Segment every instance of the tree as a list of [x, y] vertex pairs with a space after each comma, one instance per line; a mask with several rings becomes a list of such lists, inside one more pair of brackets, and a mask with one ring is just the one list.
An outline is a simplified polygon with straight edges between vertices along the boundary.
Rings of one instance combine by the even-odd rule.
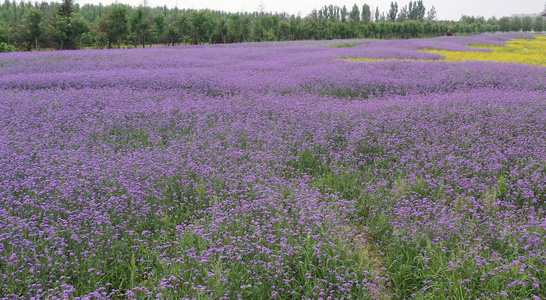
[[0, 42], [0, 53], [3, 52], [12, 52], [16, 51], [16, 47], [15, 47], [4, 42]]
[[67, 19], [70, 20], [74, 11], [73, 2], [73, 0], [63, 0], [59, 7], [58, 11], [58, 15]]
[[320, 20], [321, 19], [319, 13], [316, 9], [313, 9], [310, 14], [305, 17], [306, 20], [310, 22], [315, 22]]
[[467, 25], [474, 24], [476, 22], [476, 18], [473, 16], [462, 15], [460, 21], [462, 23]]
[[414, 8], [416, 11], [416, 20], [423, 21], [425, 17], [426, 13], [426, 9], [424, 5], [422, 0], [418, 0], [417, 3], [416, 8], [414, 4]]
[[392, 22], [395, 22], [398, 14], [398, 6], [397, 2], [391, 2], [390, 7], [390, 9], [388, 15], [388, 20]]
[[87, 21], [77, 13], [74, 13], [72, 17], [71, 25], [72, 41], [73, 49], [82, 48], [85, 43], [84, 39], [85, 40], [84, 36], [90, 32], [90, 27]]
[[[104, 33], [104, 35], [108, 41], [108, 48], [112, 48], [112, 43], [116, 43], [120, 49], [123, 41], [126, 37], [129, 29], [127, 18], [128, 12], [127, 7], [123, 5], [118, 4], [112, 6], [108, 11], [106, 15], [103, 16], [99, 22], [96, 30], [97, 34]], [[101, 37], [102, 42], [103, 37]]]
[[539, 33], [543, 31], [544, 27], [544, 22], [542, 17], [540, 16], [538, 16], [535, 20], [533, 25], [533, 29], [534, 31]]
[[[283, 41], [293, 40], [291, 35], [289, 22], [282, 20], [279, 24], [279, 33], [278, 40]], [[242, 37], [241, 40], [243, 40]]]
[[68, 19], [61, 17], [56, 20], [54, 27], [55, 27], [54, 35], [56, 39], [59, 43], [60, 45], [59, 49], [64, 49], [65, 45], [65, 43], [67, 43], [69, 39], [70, 29], [70, 24], [68, 23]]
[[[265, 15], [265, 16], [259, 19], [259, 24], [263, 31], [263, 35], [261, 39], [263, 41], [275, 41], [278, 35], [277, 30], [278, 32], [279, 17], [274, 15]], [[321, 23], [318, 24], [322, 24], [322, 21]]]
[[511, 31], [511, 23], [509, 18], [505, 17], [504, 17], [500, 19], [499, 19], [498, 23], [500, 31], [505, 32]]
[[408, 19], [411, 20], [415, 20], [415, 12], [413, 4], [413, 1], [410, 1], [408, 5]]
[[147, 40], [150, 27], [150, 21], [147, 16], [147, 12], [148, 12], [147, 8], [143, 6], [139, 6], [131, 15], [129, 21], [129, 28], [132, 34], [132, 38], [134, 41], [135, 45], [141, 44], [143, 48], [145, 47]]
[[9, 37], [8, 33], [9, 29], [8, 25], [5, 22], [1, 21], [0, 22], [0, 43], [9, 43]]
[[533, 20], [531, 17], [527, 16], [522, 19], [522, 25], [521, 27], [522, 31], [527, 32], [532, 30], [533, 28]]
[[370, 6], [366, 4], [364, 4], [362, 8], [361, 17], [362, 22], [365, 24], [367, 24], [371, 22], [371, 17], [372, 15]]
[[177, 44], [179, 39], [179, 34], [178, 29], [174, 21], [173, 23], [169, 23], [166, 28], [166, 33], [167, 43], [170, 43], [171, 46], [174, 46], [176, 42]]
[[402, 25], [402, 31], [406, 36], [407, 37], [418, 37], [424, 33], [424, 26], [422, 22], [415, 21], [413, 20], [409, 20], [411, 21], [404, 22]]
[[405, 6], [401, 8], [398, 16], [397, 21], [403, 23], [401, 22], [406, 22], [404, 21], [408, 20], [408, 11], [407, 6]]
[[427, 18], [425, 18], [429, 21], [436, 21], [437, 19], [437, 12], [435, 6], [432, 6], [430, 10], [429, 10], [427, 14]]
[[512, 30], [517, 32], [521, 30], [522, 28], [522, 23], [520, 19], [517, 16], [513, 18], [511, 22], [511, 28]]
[[[252, 30], [251, 29], [252, 23], [250, 18], [246, 16], [244, 16], [243, 18], [242, 16], [241, 27], [242, 25], [241, 34], [242, 42], [245, 42], [250, 38]], [[293, 28], [288, 29], [291, 31]]]
[[328, 8], [328, 19], [333, 22], [335, 22], [339, 20], [339, 15], [337, 10], [333, 5], [329, 5]]
[[491, 25], [494, 26], [498, 25], [498, 19], [497, 21], [496, 17], [492, 16], [494, 17], [489, 18], [486, 22]]
[[207, 11], [193, 11], [190, 16], [190, 20], [191, 28], [190, 26], [191, 39], [192, 43], [197, 44], [201, 44], [205, 42], [210, 42], [215, 25], [214, 20], [211, 13]]
[[59, 6], [56, 17], [54, 25], [54, 35], [60, 45], [59, 49], [75, 49], [76, 47], [74, 41], [74, 37], [72, 25], [74, 9], [73, 0], [63, 0]]
[[166, 27], [165, 20], [165, 15], [161, 12], [157, 12], [154, 17], [153, 20], [153, 29], [152, 29], [154, 37], [155, 37], [156, 41], [162, 44], [165, 40], [164, 41], [164, 36]]
[[184, 13], [179, 15], [175, 22], [176, 26], [176, 32], [178, 36], [179, 41], [186, 43], [190, 38], [192, 23], [191, 25], [190, 14]]
[[345, 5], [341, 8], [340, 13], [340, 18], [342, 22], [347, 22], [348, 11]]
[[420, 1], [410, 1], [408, 7], [408, 18], [411, 20], [417, 20], [421, 21], [425, 19], [424, 18], [426, 13], [426, 8], [425, 8], [422, 0], [418, 0]]
[[[133, 43], [138, 46], [153, 43], [168, 43], [172, 45], [183, 43], [197, 44], [254, 41], [379, 37], [388, 38], [402, 38], [444, 35], [448, 29], [465, 34], [489, 32], [514, 30], [511, 19], [504, 19], [500, 22], [493, 18], [486, 21], [483, 17], [463, 16], [459, 22], [444, 23], [440, 24], [433, 21], [437, 18], [436, 7], [425, 10], [422, 0], [408, 1], [410, 5], [399, 6], [396, 0], [391, 2], [389, 8], [382, 12], [376, 7], [353, 5], [352, 7], [327, 5], [319, 10], [315, 10], [304, 19], [292, 15], [261, 12], [238, 14], [219, 11], [204, 11], [170, 9], [166, 7], [148, 8], [144, 6], [132, 7], [121, 5], [98, 6], [90, 5], [77, 6], [73, 0], [60, 0], [59, 4], [43, 2], [39, 4], [21, 3], [11, 0], [4, 0], [4, 4], [0, 6], [0, 43], [12, 44], [28, 50], [40, 47], [54, 47], [64, 49], [75, 49], [90, 45], [101, 47], [116, 45], [120, 48], [123, 43]], [[527, 31], [531, 30], [542, 31], [544, 24], [542, 18], [535, 20], [525, 18], [520, 20], [522, 30]], [[36, 31], [32, 31], [31, 8], [42, 13], [41, 22]], [[405, 24], [408, 20], [414, 22]]]
[[360, 20], [360, 12], [359, 8], [357, 4], [354, 4], [350, 13], [349, 14], [349, 18], [354, 21], [357, 22], [361, 21]]
[[230, 43], [237, 42], [242, 42], [242, 23], [241, 16], [238, 14], [234, 14], [230, 16], [230, 17], [227, 24], [229, 41]]
[[118, 45], [118, 48], [120, 48], [123, 41], [126, 37], [129, 28], [128, 23], [128, 10], [126, 6], [122, 5], [114, 5], [110, 10], [109, 17], [112, 31], [116, 37], [115, 39]]
[[41, 36], [43, 32], [42, 21], [43, 13], [33, 7], [28, 10], [24, 14], [22, 22], [23, 26], [22, 28], [23, 30], [22, 35], [23, 43], [27, 51], [30, 51], [32, 48], [37, 49], [38, 47], [38, 40]]

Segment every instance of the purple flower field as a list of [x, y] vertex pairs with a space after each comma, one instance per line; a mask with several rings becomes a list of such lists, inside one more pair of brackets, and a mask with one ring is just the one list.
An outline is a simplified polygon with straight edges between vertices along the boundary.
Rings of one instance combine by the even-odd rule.
[[[441, 59], [440, 55], [417, 51], [422, 48], [467, 51], [469, 44], [501, 44], [513, 38], [533, 38], [525, 33], [417, 40], [299, 42], [175, 47], [126, 50], [88, 50], [0, 54], [0, 299], [418, 299], [546, 299], [546, 67], [487, 62], [404, 61], [350, 62], [341, 58]], [[339, 42], [355, 42], [358, 46], [347, 48], [327, 47]]]

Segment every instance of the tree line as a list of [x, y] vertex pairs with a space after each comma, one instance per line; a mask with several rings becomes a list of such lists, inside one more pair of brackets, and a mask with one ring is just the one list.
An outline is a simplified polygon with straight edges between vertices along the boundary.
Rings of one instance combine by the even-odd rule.
[[88, 4], [81, 6], [70, 0], [63, 0], [59, 3], [54, 2], [30, 3], [5, 0], [0, 6], [0, 52], [39, 49], [64, 49], [140, 47], [157, 44], [167, 45], [277, 41], [344, 39], [361, 38], [406, 38], [429, 37], [444, 35], [449, 29], [456, 34], [468, 34], [504, 31], [542, 31], [544, 26], [542, 18], [533, 19], [529, 18], [502, 19], [463, 16], [459, 22], [437, 21], [437, 13], [434, 6], [427, 10], [422, 0], [411, 2], [400, 8], [397, 2], [391, 2], [389, 11], [381, 12], [377, 6], [374, 11], [367, 3], [360, 6], [356, 4], [349, 9], [345, 6], [327, 5], [304, 16], [261, 11], [240, 13], [231, 13], [213, 10], [199, 10], [159, 7], [152, 8], [142, 5], [137, 7], [121, 4], [114, 4], [106, 6]]

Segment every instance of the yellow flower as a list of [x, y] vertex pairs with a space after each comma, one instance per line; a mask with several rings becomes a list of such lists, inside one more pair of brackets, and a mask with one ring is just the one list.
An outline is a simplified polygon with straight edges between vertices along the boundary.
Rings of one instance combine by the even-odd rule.
[[488, 45], [472, 45], [468, 47], [487, 49], [492, 49], [492, 52], [464, 51], [454, 51], [427, 49], [421, 50], [431, 53], [436, 53], [444, 55], [446, 61], [466, 61], [471, 60], [484, 61], [507, 62], [535, 65], [546, 66], [546, 36], [541, 35], [537, 35], [535, 39], [515, 39], [508, 42], [507, 45], [502, 46]]
[[[430, 49], [421, 49], [421, 51], [440, 54], [444, 56], [444, 61], [483, 61], [506, 62], [534, 65], [546, 66], [546, 36], [537, 34], [535, 39], [515, 39], [507, 42], [507, 44], [502, 46], [481, 44], [477, 45], [468, 45], [472, 48], [491, 49], [491, 52], [475, 51], [454, 51]], [[358, 58], [354, 59], [344, 59], [355, 62], [365, 62], [388, 61], [394, 60], [399, 61], [420, 61], [417, 59], [393, 59]], [[420, 60], [423, 61], [432, 61], [430, 60]]]

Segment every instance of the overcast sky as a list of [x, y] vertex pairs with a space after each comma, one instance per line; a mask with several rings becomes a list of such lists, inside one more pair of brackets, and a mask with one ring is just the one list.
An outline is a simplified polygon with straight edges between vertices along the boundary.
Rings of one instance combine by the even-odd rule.
[[[312, 9], [319, 9], [325, 5], [331, 4], [341, 6], [346, 5], [349, 10], [356, 2], [360, 7], [365, 3], [371, 6], [374, 11], [378, 5], [380, 12], [385, 12], [389, 10], [391, 0], [365, 0], [363, 1], [347, 0], [233, 0], [225, 1], [221, 0], [146, 0], [149, 6], [153, 7], [166, 5], [172, 7], [199, 9], [207, 8], [215, 10], [220, 10], [232, 12], [251, 11], [256, 11], [261, 4], [267, 12], [286, 12], [290, 14], [296, 14], [300, 13], [302, 17], [310, 13]], [[488, 18], [492, 16], [499, 18], [503, 16], [509, 16], [513, 14], [531, 14], [543, 12], [546, 0], [423, 0], [428, 12], [429, 7], [435, 6], [438, 14], [438, 18], [444, 20], [459, 20], [462, 15], [481, 16]], [[115, 2], [115, 0], [76, 0], [75, 2], [81, 5], [88, 3], [98, 4], [100, 2], [105, 5]], [[144, 0], [118, 0], [118, 3], [128, 4], [136, 6], [142, 4]], [[409, 0], [396, 1], [400, 7], [408, 4]]]

